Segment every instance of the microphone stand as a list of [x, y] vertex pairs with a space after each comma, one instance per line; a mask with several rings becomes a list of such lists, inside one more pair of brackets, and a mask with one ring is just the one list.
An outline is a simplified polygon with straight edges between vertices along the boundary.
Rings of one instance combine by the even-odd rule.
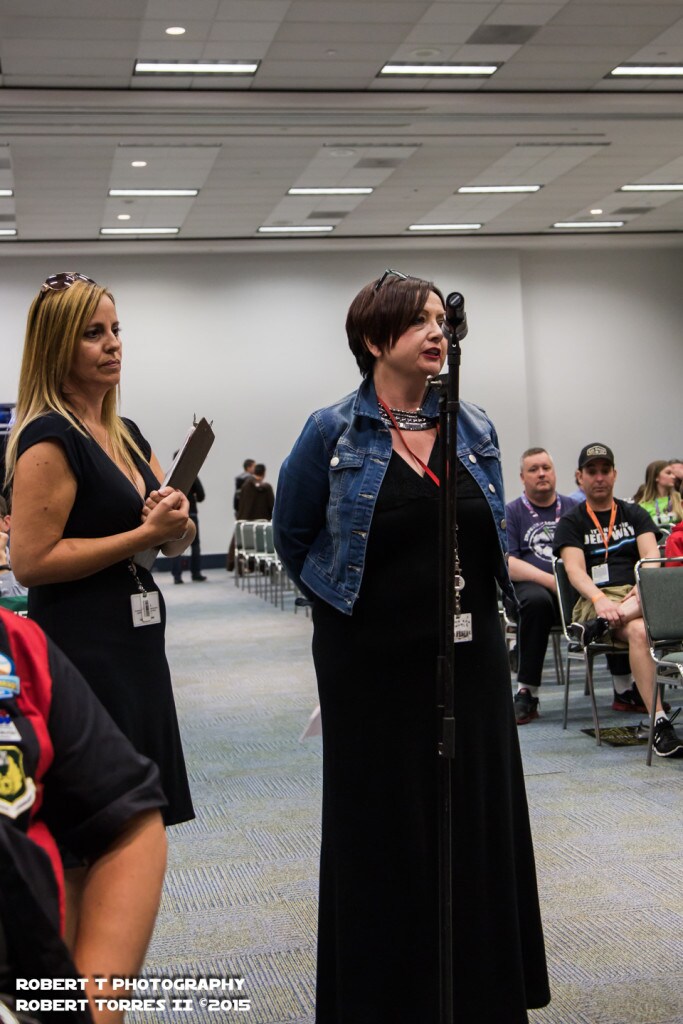
[[439, 653], [437, 661], [437, 701], [439, 716], [439, 768], [438, 801], [439, 833], [439, 962], [440, 1024], [454, 1024], [453, 963], [452, 796], [452, 767], [455, 754], [455, 669], [454, 648], [460, 623], [460, 592], [464, 585], [460, 570], [457, 539], [457, 424], [460, 402], [459, 393], [460, 341], [468, 334], [463, 295], [451, 292], [446, 301], [446, 321], [444, 333], [448, 341], [448, 377], [431, 379], [430, 385], [439, 391], [440, 469], [439, 551], [440, 578], [439, 583]]

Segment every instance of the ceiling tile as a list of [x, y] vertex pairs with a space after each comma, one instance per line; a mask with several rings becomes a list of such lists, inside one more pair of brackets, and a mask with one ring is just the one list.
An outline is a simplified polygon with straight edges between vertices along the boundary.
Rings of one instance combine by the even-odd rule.
[[346, 0], [342, 3], [325, 0], [293, 0], [287, 12], [287, 21], [323, 21], [329, 23], [343, 22], [382, 23], [389, 22], [411, 24], [425, 12], [430, 5], [426, 2], [418, 2], [411, 0], [404, 2], [382, 2], [382, 0], [365, 0], [361, 3], [356, 0]]
[[544, 3], [528, 4], [512, 3], [500, 4], [486, 19], [486, 24], [533, 25], [541, 25], [546, 23], [556, 16], [565, 6], [565, 2], [555, 3]]
[[681, 18], [681, 4], [662, 4], [650, 2], [628, 5], [605, 4], [598, 2], [592, 3], [576, 3], [566, 4], [564, 8], [554, 19], [554, 25], [603, 26], [641, 26], [654, 27], [669, 26]]
[[219, 5], [219, 0], [192, 0], [189, 6], [187, 0], [147, 0], [145, 15], [147, 19], [167, 20], [167, 25], [178, 24], [183, 24], [182, 18], [190, 13], [193, 19], [213, 19], [216, 15]]

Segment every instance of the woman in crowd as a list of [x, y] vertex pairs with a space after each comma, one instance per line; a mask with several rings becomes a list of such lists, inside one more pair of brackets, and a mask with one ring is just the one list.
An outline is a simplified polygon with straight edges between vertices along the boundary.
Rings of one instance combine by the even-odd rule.
[[159, 462], [135, 424], [117, 415], [117, 391], [121, 374], [122, 345], [119, 321], [111, 292], [79, 273], [61, 273], [48, 278], [30, 307], [20, 377], [16, 419], [7, 450], [7, 478], [13, 486], [12, 554], [17, 579], [29, 586], [29, 613], [81, 671], [100, 700], [136, 748], [158, 764], [168, 805], [164, 817], [167, 825], [194, 817], [164, 644], [165, 613], [163, 598], [148, 570], [134, 563], [135, 556], [156, 547], [170, 557], [183, 551], [194, 537], [187, 499], [178, 490], [157, 490], [163, 474]]
[[[274, 517], [276, 546], [289, 572], [313, 602], [313, 653], [321, 701], [324, 759], [317, 997], [318, 1024], [438, 1023], [437, 721], [435, 671], [438, 648], [438, 467], [437, 394], [426, 389], [428, 377], [440, 372], [446, 355], [443, 295], [432, 283], [389, 271], [362, 289], [350, 306], [346, 326], [349, 343], [364, 379], [357, 391], [310, 417], [280, 473]], [[480, 407], [462, 402], [458, 433], [458, 512], [463, 611], [473, 613], [473, 640], [456, 645], [456, 757], [452, 765], [454, 800], [453, 865], [455, 950], [454, 1019], [482, 1024], [525, 1024], [528, 1008], [547, 1004], [549, 997], [532, 846], [506, 654], [498, 617], [496, 581], [510, 590], [504, 560], [504, 501], [497, 439], [493, 426]]]
[[657, 460], [650, 463], [646, 469], [645, 482], [640, 487], [633, 500], [646, 510], [657, 526], [669, 528], [675, 524], [683, 520], [683, 502], [680, 495], [676, 489], [676, 475], [669, 462], [662, 460]]

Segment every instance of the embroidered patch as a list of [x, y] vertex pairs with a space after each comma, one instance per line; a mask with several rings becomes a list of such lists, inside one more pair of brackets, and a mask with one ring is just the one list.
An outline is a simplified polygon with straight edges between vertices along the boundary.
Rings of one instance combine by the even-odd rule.
[[26, 776], [23, 763], [23, 756], [21, 750], [16, 746], [0, 746], [0, 812], [14, 820], [33, 805], [36, 797], [36, 789], [33, 779]]
[[608, 456], [608, 451], [604, 446], [600, 445], [594, 445], [586, 448], [586, 456], [589, 457], [604, 456]]
[[0, 677], [9, 675], [10, 676], [14, 676], [14, 668], [13, 664], [9, 658], [3, 654], [0, 654]]

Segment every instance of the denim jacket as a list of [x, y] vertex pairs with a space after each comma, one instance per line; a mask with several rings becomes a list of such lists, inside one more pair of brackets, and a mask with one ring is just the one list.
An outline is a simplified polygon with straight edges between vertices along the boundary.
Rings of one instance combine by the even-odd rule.
[[[391, 431], [380, 420], [373, 379], [366, 379], [356, 392], [311, 415], [280, 471], [273, 517], [275, 545], [282, 562], [293, 579], [308, 596], [318, 596], [340, 611], [350, 615], [361, 588], [366, 548], [376, 500], [392, 453]], [[497, 528], [501, 554], [498, 582], [506, 594], [513, 595], [506, 566], [505, 506], [497, 436], [493, 425], [480, 407], [462, 402], [458, 419], [458, 457], [476, 480], [488, 502]], [[438, 415], [438, 394], [431, 388], [422, 407], [426, 415]]]

